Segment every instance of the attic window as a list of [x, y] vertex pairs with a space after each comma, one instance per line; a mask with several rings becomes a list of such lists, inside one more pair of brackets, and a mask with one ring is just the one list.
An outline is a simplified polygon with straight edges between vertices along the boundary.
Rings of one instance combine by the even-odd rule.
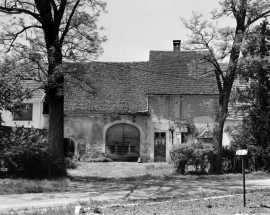
[[15, 108], [13, 115], [13, 120], [20, 121], [32, 121], [33, 108], [33, 104], [31, 103], [24, 103], [20, 105]]

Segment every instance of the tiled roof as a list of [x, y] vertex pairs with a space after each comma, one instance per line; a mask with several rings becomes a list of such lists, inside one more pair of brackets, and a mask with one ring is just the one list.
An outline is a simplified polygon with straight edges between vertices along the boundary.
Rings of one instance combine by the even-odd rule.
[[[77, 72], [86, 70], [86, 75], [83, 81], [89, 83], [89, 87], [85, 83], [76, 81], [73, 83], [66, 81], [65, 94], [65, 113], [132, 113], [145, 112], [147, 109], [146, 91], [147, 85], [147, 76], [148, 62], [121, 63], [103, 62], [92, 62], [92, 63], [72, 65], [73, 74], [76, 74]], [[96, 90], [96, 95], [92, 95], [90, 85], [94, 86]]]
[[43, 98], [44, 94], [44, 90], [42, 89], [42, 85], [39, 83], [35, 82], [31, 80], [27, 81], [21, 81], [20, 83], [23, 88], [30, 92], [31, 92], [31, 99], [34, 100], [39, 100]]
[[[151, 51], [149, 62], [116, 63], [112, 62], [94, 62], [82, 64], [69, 64], [66, 69], [72, 72], [73, 75], [82, 72], [85, 74], [84, 80], [71, 83], [66, 82], [65, 93], [65, 113], [135, 113], [147, 111], [147, 94], [217, 94], [216, 80], [214, 76], [195, 77], [189, 73], [188, 64], [197, 56], [192, 52], [176, 52]], [[88, 86], [93, 86], [96, 90], [96, 96], [88, 92], [93, 90]], [[65, 80], [75, 80], [66, 76]], [[88, 82], [88, 85], [82, 82]]]
[[188, 51], [150, 51], [149, 71], [148, 80], [148, 93], [151, 94], [218, 94], [217, 86], [214, 74], [206, 76], [195, 77], [189, 69], [189, 65], [193, 59], [197, 58], [200, 56], [194, 52]]

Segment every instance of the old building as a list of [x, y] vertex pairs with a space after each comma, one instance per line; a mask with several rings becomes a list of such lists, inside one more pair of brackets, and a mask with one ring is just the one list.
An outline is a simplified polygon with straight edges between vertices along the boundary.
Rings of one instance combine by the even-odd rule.
[[[141, 62], [120, 63], [112, 62], [97, 62], [74, 64], [67, 64], [65, 71], [72, 76], [66, 76], [65, 95], [65, 115], [64, 119], [65, 137], [65, 155], [82, 155], [94, 149], [101, 151], [114, 160], [127, 161], [137, 161], [139, 156], [143, 162], [148, 161], [170, 161], [170, 150], [174, 144], [183, 143], [193, 141], [210, 143], [212, 138], [216, 111], [218, 106], [218, 92], [214, 75], [206, 76], [196, 76], [189, 69], [189, 63], [203, 53], [180, 51], [180, 41], [174, 41], [173, 51], [150, 51], [148, 62]], [[6, 111], [1, 113], [6, 126], [23, 125], [27, 127], [44, 128], [48, 127], [48, 113], [45, 96], [42, 90], [34, 91], [32, 99], [23, 101], [22, 111], [23, 115], [17, 116]], [[224, 125], [234, 125], [240, 122], [239, 118], [230, 116]], [[230, 137], [224, 134], [224, 146], [230, 144]]]
[[[189, 63], [198, 56], [195, 52], [181, 51], [177, 40], [174, 44], [174, 51], [150, 51], [149, 62], [116, 63], [106, 62], [96, 62], [72, 66], [73, 72], [88, 70], [85, 83], [72, 83], [66, 87], [71, 90], [65, 94], [65, 137], [73, 154], [83, 154], [92, 148], [96, 147], [106, 153], [107, 156], [115, 160], [137, 161], [140, 156], [143, 161], [170, 161], [170, 156], [169, 152], [173, 144], [187, 142], [191, 136], [190, 127], [194, 126], [199, 133], [206, 127], [213, 129], [215, 115], [217, 104], [218, 93], [214, 76], [204, 76], [198, 77], [192, 74], [189, 69]], [[87, 83], [95, 87], [96, 95], [91, 94], [86, 88], [90, 88]]]

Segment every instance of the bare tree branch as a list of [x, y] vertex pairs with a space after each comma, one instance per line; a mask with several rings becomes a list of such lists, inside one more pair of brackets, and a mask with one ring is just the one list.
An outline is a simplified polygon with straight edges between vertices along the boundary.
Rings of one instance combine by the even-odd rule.
[[70, 27], [71, 21], [76, 10], [80, 2], [80, 0], [77, 0], [77, 1], [74, 6], [70, 14], [64, 30], [62, 34], [60, 39], [60, 43], [63, 44], [64, 39], [67, 34]]

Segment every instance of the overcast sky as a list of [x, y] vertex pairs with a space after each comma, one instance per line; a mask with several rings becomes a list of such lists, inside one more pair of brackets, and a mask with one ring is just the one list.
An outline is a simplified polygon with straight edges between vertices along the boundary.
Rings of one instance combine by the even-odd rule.
[[149, 57], [149, 50], [161, 50], [168, 51], [172, 50], [172, 40], [178, 39], [182, 40], [185, 39], [185, 35], [189, 33], [183, 26], [181, 22], [180, 17], [188, 19], [191, 17], [193, 11], [201, 13], [205, 15], [209, 18], [212, 10], [219, 7], [218, 0], [106, 0], [108, 7], [107, 5], [108, 14], [102, 14], [99, 24], [103, 26], [106, 29], [101, 33], [107, 36], [108, 40], [107, 42], [103, 44], [104, 54], [97, 59], [99, 61], [115, 61], [119, 62], [126, 61], [147, 61]]

